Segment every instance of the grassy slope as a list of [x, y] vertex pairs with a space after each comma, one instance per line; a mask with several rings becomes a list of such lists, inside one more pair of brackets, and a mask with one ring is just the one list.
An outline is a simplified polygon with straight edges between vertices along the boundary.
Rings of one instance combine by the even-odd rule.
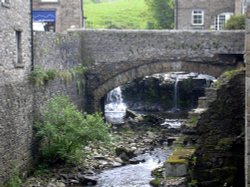
[[147, 7], [144, 1], [145, 0], [118, 0], [116, 1], [110, 2], [94, 3], [90, 3], [90, 1], [85, 1], [84, 8], [86, 18], [87, 16], [86, 24], [87, 28], [107, 28], [111, 26], [112, 24], [112, 28], [135, 29], [143, 29], [147, 27], [147, 23], [149, 19], [149, 16], [147, 12]]

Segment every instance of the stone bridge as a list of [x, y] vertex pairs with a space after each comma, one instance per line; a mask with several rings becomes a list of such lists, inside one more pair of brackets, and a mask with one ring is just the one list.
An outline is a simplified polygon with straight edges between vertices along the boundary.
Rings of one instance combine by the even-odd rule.
[[234, 68], [243, 63], [245, 31], [192, 31], [170, 30], [155, 31], [145, 30], [72, 30], [66, 34], [52, 33], [36, 33], [35, 38], [35, 65], [41, 66], [46, 69], [67, 69], [78, 66], [81, 64], [88, 64], [88, 71], [86, 74], [86, 85], [84, 98], [86, 98], [85, 108], [90, 112], [101, 110], [103, 105], [104, 97], [109, 91], [118, 86], [142, 77], [156, 73], [161, 73], [177, 71], [195, 72], [204, 73], [217, 77], [226, 70]]
[[101, 110], [103, 106], [104, 97], [109, 91], [118, 86], [142, 77], [156, 73], [160, 73], [177, 71], [196, 72], [208, 74], [217, 77], [226, 70], [234, 68], [243, 63], [244, 43], [245, 35], [243, 31], [225, 31], [221, 32], [203, 31], [178, 31], [174, 30], [168, 31], [129, 31], [107, 30], [86, 30], [84, 31], [73, 31], [69, 34], [73, 35], [77, 32], [81, 37], [82, 57], [84, 61], [89, 63], [89, 70], [86, 75], [87, 93], [86, 91], [88, 111], [92, 111]]

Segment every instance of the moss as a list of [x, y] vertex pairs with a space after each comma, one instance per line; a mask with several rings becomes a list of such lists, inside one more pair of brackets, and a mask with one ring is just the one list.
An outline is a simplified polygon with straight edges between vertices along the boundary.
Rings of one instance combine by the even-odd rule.
[[223, 138], [219, 140], [215, 148], [218, 149], [222, 149], [227, 150], [231, 148], [233, 143], [233, 140], [230, 138]]
[[198, 183], [198, 181], [193, 179], [194, 180], [192, 180], [188, 183], [188, 187], [197, 187]]
[[155, 169], [151, 172], [151, 176], [155, 177], [156, 178], [163, 178], [164, 171], [164, 167], [162, 166], [163, 167], [159, 167]]
[[227, 81], [229, 80], [237, 74], [243, 70], [241, 69], [233, 69], [235, 70], [231, 70], [224, 72], [218, 80], [213, 83], [215, 84], [213, 84], [216, 89], [217, 87], [217, 89], [221, 87], [222, 83], [222, 82]]
[[167, 160], [166, 162], [172, 164], [188, 164], [189, 159], [191, 159], [191, 157], [193, 154], [195, 150], [194, 148], [183, 148], [180, 147], [176, 148], [172, 154]]
[[187, 120], [187, 125], [191, 127], [194, 127], [197, 123], [198, 119], [197, 116], [192, 116], [191, 118]]
[[157, 178], [155, 179], [154, 179], [150, 181], [150, 185], [154, 186], [155, 187], [159, 187], [161, 184], [161, 179]]

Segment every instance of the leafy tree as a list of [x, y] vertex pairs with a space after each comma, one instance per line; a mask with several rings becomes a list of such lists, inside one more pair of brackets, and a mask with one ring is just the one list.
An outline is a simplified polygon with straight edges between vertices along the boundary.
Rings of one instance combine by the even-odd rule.
[[245, 29], [245, 16], [243, 15], [234, 15], [236, 16], [231, 16], [231, 18], [226, 22], [225, 29], [228, 30], [240, 30]]
[[172, 29], [174, 25], [174, 7], [173, 0], [145, 0], [145, 1], [148, 6], [150, 12], [151, 12], [153, 19], [152, 21], [148, 22], [148, 28], [151, 29]]
[[88, 115], [83, 115], [79, 112], [74, 104], [70, 102], [69, 98], [65, 96], [57, 96], [49, 102], [46, 108], [42, 112], [42, 120], [36, 124], [37, 131], [37, 135], [41, 138], [40, 143], [40, 149], [43, 161], [49, 164], [53, 164], [59, 162], [69, 162], [71, 163], [79, 161], [83, 155], [83, 147], [87, 145], [93, 141], [109, 141], [110, 137], [108, 131], [108, 125], [104, 122], [102, 117], [100, 114]]

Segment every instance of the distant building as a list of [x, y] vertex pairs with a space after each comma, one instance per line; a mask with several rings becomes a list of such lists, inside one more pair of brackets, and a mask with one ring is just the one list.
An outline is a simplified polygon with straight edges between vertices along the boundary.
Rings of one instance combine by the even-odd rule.
[[241, 14], [244, 10], [244, 2], [241, 0], [175, 0], [175, 29], [195, 29], [199, 30], [206, 29], [219, 30], [223, 29], [225, 23], [232, 15], [236, 14]]
[[83, 19], [82, 0], [33, 0], [33, 29], [37, 31], [43, 31], [63, 32], [71, 28], [82, 28], [83, 26]]

